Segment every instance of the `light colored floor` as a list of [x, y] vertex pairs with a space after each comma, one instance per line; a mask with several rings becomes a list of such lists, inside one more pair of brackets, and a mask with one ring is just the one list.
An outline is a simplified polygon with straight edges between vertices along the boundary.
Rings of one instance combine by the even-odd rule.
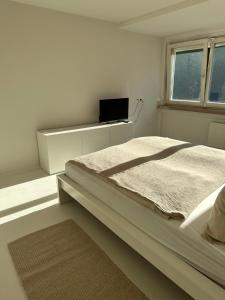
[[[7, 247], [8, 243], [27, 234], [57, 223], [67, 219], [72, 219], [81, 226], [123, 271], [151, 300], [177, 300], [188, 300], [192, 299], [180, 289], [156, 269], [152, 265], [148, 263], [97, 220], [77, 203], [75, 201], [62, 205], [58, 204], [56, 192], [56, 180], [55, 176], [47, 176], [43, 174], [36, 178], [33, 176], [31, 182], [27, 176], [25, 180], [18, 180], [15, 185], [10, 187], [5, 179], [4, 186], [0, 191], [0, 206], [3, 212], [1, 216], [1, 210], [0, 213], [0, 299], [9, 300], [22, 300], [26, 299], [23, 289], [20, 284], [9, 254]], [[7, 199], [11, 199], [10, 200], [7, 207]], [[29, 198], [31, 202], [29, 205]]]
[[31, 171], [24, 173], [20, 173], [11, 175], [7, 174], [6, 176], [0, 175], [0, 217], [11, 214], [17, 211], [20, 211], [29, 207], [49, 201], [55, 199], [57, 196], [56, 175], [49, 176], [43, 171], [39, 169], [36, 170]]

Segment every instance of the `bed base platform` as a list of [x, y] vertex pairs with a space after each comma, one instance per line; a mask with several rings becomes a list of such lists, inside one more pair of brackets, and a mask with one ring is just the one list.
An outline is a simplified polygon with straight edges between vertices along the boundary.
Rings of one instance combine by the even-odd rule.
[[87, 190], [64, 174], [58, 175], [58, 186], [59, 200], [61, 204], [65, 203], [72, 200], [72, 198], [78, 202], [99, 220], [137, 252], [175, 283], [192, 297], [197, 300], [225, 300], [225, 290], [214, 282], [195, 269], [170, 250], [152, 238], [145, 232], [139, 228], [123, 216], [104, 203], [99, 199], [90, 194]]

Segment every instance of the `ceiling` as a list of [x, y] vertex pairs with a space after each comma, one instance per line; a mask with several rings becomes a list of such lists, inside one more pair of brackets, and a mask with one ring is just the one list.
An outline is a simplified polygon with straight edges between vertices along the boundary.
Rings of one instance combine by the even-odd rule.
[[195, 30], [201, 30], [218, 27], [219, 26], [225, 26], [225, 0], [11, 0], [13, 1], [56, 10], [74, 14], [98, 19], [115, 23], [121, 28], [127, 30], [161, 37], [178, 34]]

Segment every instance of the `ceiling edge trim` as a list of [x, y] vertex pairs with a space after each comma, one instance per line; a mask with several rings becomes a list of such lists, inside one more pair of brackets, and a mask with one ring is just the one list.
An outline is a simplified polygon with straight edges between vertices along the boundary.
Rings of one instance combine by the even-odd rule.
[[180, 10], [197, 5], [207, 2], [209, 1], [207, 0], [185, 0], [180, 3], [179, 3], [162, 8], [140, 16], [129, 19], [127, 21], [119, 23], [119, 27], [122, 28], [142, 22], [152, 18], [155, 18], [164, 15]]

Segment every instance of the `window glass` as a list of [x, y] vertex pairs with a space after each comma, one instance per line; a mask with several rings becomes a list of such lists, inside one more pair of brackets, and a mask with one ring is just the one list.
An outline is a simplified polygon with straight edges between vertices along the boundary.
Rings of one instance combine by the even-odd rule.
[[176, 101], [181, 100], [200, 101], [201, 93], [201, 74], [203, 59], [203, 49], [193, 49], [195, 50], [176, 51], [174, 57], [174, 65], [173, 63], [174, 68], [172, 73], [173, 75], [172, 82], [173, 82], [171, 99]]
[[209, 102], [225, 103], [225, 46], [217, 46], [214, 51], [212, 64], [211, 77], [209, 89]]

